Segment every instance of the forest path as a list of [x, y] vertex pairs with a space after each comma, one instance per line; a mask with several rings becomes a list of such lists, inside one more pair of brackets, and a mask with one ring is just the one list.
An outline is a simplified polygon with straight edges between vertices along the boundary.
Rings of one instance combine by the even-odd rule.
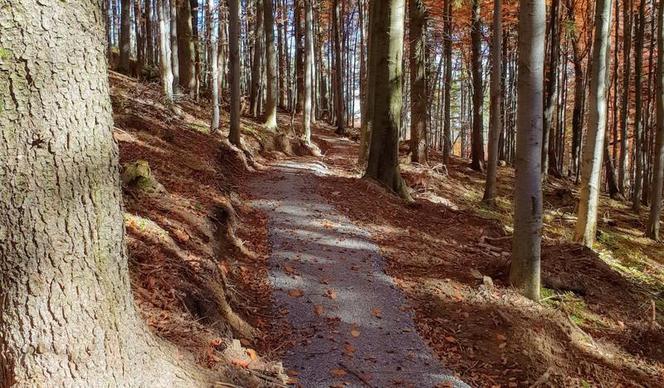
[[318, 179], [325, 179], [327, 167], [315, 159], [295, 159], [276, 163], [265, 173], [253, 179], [250, 184], [254, 207], [262, 209], [267, 215], [270, 247], [269, 277], [277, 310], [286, 310], [289, 324], [293, 327], [294, 346], [287, 352], [284, 362], [286, 369], [297, 371], [297, 385], [305, 387], [351, 386], [362, 387], [382, 387], [395, 386], [430, 387], [467, 386], [449, 375], [434, 354], [418, 335], [404, 297], [383, 269], [384, 264], [378, 247], [371, 242], [369, 234], [333, 208], [314, 189]]

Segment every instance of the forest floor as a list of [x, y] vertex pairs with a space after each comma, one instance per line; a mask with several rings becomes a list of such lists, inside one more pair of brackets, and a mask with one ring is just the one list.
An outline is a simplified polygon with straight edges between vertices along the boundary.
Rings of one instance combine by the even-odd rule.
[[[240, 386], [283, 385], [287, 378], [279, 363], [285, 359], [287, 369], [304, 349], [339, 347], [344, 353], [341, 364], [320, 366], [322, 375], [368, 386], [383, 386], [369, 371], [373, 361], [362, 353], [376, 332], [366, 327], [414, 324], [408, 336], [424, 355], [430, 348], [451, 373], [472, 386], [659, 386], [664, 377], [664, 245], [642, 237], [645, 213], [637, 218], [625, 204], [602, 197], [599, 240], [593, 251], [571, 243], [577, 194], [573, 181], [553, 179], [545, 187], [545, 234], [543, 252], [543, 302], [534, 304], [511, 290], [506, 281], [510, 255], [512, 168], [499, 168], [499, 202], [495, 209], [481, 205], [484, 176], [469, 169], [467, 160], [456, 159], [443, 169], [435, 152], [428, 167], [402, 163], [403, 174], [414, 191], [415, 203], [407, 204], [361, 176], [356, 164], [357, 141], [338, 137], [324, 124], [317, 126], [314, 139], [323, 152], [321, 158], [288, 156], [276, 150], [278, 141], [253, 120], [242, 119], [246, 154], [227, 144], [225, 133], [209, 134], [209, 109], [183, 97], [176, 107], [161, 102], [159, 88], [111, 72], [111, 92], [123, 170], [141, 159], [149, 163], [152, 182], [146, 186], [125, 181], [124, 194], [132, 283], [139, 311], [154, 333], [176, 345], [183, 356], [227, 376], [229, 382]], [[328, 261], [322, 274], [307, 276], [308, 284], [298, 283], [297, 277], [316, 271], [283, 252], [295, 249], [342, 259]], [[291, 232], [302, 219], [314, 227], [301, 229], [315, 238], [333, 238], [332, 246], [321, 241], [288, 241], [274, 225]], [[394, 312], [373, 294], [375, 284], [396, 284], [387, 298], [405, 298]], [[304, 206], [299, 215], [275, 214], [290, 203], [280, 190], [285, 190]], [[363, 276], [378, 280], [349, 289], [344, 281]], [[290, 382], [303, 385], [308, 372], [290, 370]], [[364, 258], [345, 243], [356, 240], [362, 245]], [[345, 299], [366, 301], [347, 312]], [[281, 129], [291, 126], [288, 115], [279, 115]], [[354, 327], [343, 315], [363, 317]], [[228, 116], [222, 115], [222, 128], [227, 128]], [[307, 338], [317, 326], [321, 334]]]

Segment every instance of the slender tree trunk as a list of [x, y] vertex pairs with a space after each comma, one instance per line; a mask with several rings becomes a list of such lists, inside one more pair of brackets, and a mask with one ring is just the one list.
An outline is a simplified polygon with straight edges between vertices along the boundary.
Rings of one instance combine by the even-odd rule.
[[411, 161], [414, 163], [427, 163], [427, 106], [429, 102], [427, 98], [426, 81], [426, 63], [425, 56], [426, 45], [425, 41], [426, 37], [426, 18], [424, 5], [421, 0], [408, 0], [409, 4], [409, 41], [410, 85], [411, 89], [410, 102], [411, 117], [410, 128], [410, 135]]
[[241, 148], [240, 121], [240, 103], [241, 99], [240, 80], [240, 50], [239, 46], [240, 40], [240, 0], [227, 0], [229, 9], [229, 58], [231, 95], [230, 116], [230, 121], [229, 140], [233, 144]]
[[263, 0], [264, 18], [265, 42], [265, 64], [267, 79], [264, 123], [267, 130], [277, 130], [277, 109], [278, 93], [276, 69], [277, 70], [274, 27], [274, 21], [273, 0]]
[[540, 300], [540, 267], [542, 224], [542, 198], [541, 165], [543, 111], [543, 68], [546, 8], [544, 0], [520, 0], [520, 6], [518, 30], [519, 37], [518, 94], [519, 101], [517, 113], [517, 135], [515, 171], [513, 250], [509, 282], [526, 296], [534, 300]]
[[359, 166], [363, 166], [368, 162], [372, 131], [373, 125], [373, 114], [375, 90], [374, 86], [376, 81], [372, 78], [375, 76], [375, 71], [370, 70], [373, 66], [373, 61], [376, 57], [371, 55], [372, 49], [373, 34], [374, 6], [374, 2], [370, 0], [368, 4], [369, 10], [368, 14], [367, 57], [367, 69], [366, 92], [364, 104], [366, 116], [362, 121], [360, 144], [360, 150], [358, 160]]
[[444, 99], [443, 148], [443, 162], [448, 165], [450, 156], [452, 152], [451, 129], [451, 97], [452, 75], [452, 14], [452, 0], [444, 0], [444, 16], [443, 47], [445, 60]]
[[285, 109], [287, 108], [287, 80], [289, 76], [286, 70], [286, 55], [289, 55], [285, 47], [286, 46], [287, 32], [287, 10], [281, 2], [277, 2], [279, 10], [279, 23], [277, 27], [278, 52], [279, 74], [279, 99], [278, 104], [280, 108]]
[[305, 85], [304, 90], [303, 129], [303, 139], [306, 144], [309, 144], [311, 139], [311, 127], [312, 105], [312, 100], [313, 96], [312, 85], [313, 53], [313, 31], [312, 24], [313, 24], [311, 0], [304, 0], [305, 26], [305, 47], [304, 54], [305, 58], [304, 65], [304, 81]]
[[210, 29], [210, 35], [211, 39], [210, 43], [211, 51], [210, 62], [212, 98], [213, 113], [211, 123], [211, 132], [215, 132], [219, 129], [220, 119], [219, 97], [218, 66], [218, 47], [216, 34], [213, 31], [213, 24], [215, 7], [214, 6], [214, 0], [207, 0], [208, 4], [208, 13], [210, 21], [208, 24]]
[[404, 39], [404, 22], [405, 4], [404, 0], [385, 0], [378, 2], [371, 2], [370, 31], [369, 89], [371, 95], [368, 101], [372, 104], [369, 108], [370, 120], [369, 127], [372, 131], [368, 163], [365, 176], [379, 182], [403, 198], [410, 200], [408, 189], [400, 173], [398, 150], [400, 129], [399, 125], [402, 106], [402, 59]]
[[296, 73], [296, 112], [298, 113], [302, 112], [304, 97], [304, 57], [303, 16], [303, 0], [293, 0], [295, 9], [294, 15], [295, 33], [295, 45], [296, 53], [295, 51]]
[[120, 37], [120, 41], [119, 71], [124, 74], [129, 74], [130, 72], [131, 37], [131, 0], [121, 0], [121, 14]]
[[647, 233], [648, 237], [655, 240], [659, 239], [662, 204], [662, 193], [664, 186], [664, 55], [660, 54], [664, 52], [664, 1], [660, 1], [658, 5], [657, 16], [657, 50], [659, 54], [657, 57], [657, 63], [655, 95], [656, 117], [656, 138], [654, 154], [653, 182], [651, 186], [651, 205], [649, 219], [647, 227]]
[[549, 164], [551, 154], [550, 149], [552, 146], [553, 121], [553, 116], [556, 105], [558, 85], [557, 80], [560, 45], [558, 20], [559, 0], [552, 0], [550, 16], [550, 36], [551, 48], [548, 66], [545, 81], [544, 112], [543, 135], [542, 170], [542, 174], [545, 180], [547, 175], [551, 171], [554, 176], [560, 176], [554, 162], [553, 166]]
[[260, 109], [262, 70], [261, 72], [264, 51], [262, 43], [264, 38], [263, 11], [263, 1], [271, 1], [269, 0], [255, 0], [254, 3], [255, 12], [254, 35], [253, 56], [251, 72], [251, 86], [249, 104], [250, 102], [250, 112], [255, 117], [259, 117], [261, 113], [259, 107]]
[[340, 4], [339, 0], [334, 0], [332, 12], [332, 22], [334, 46], [334, 58], [335, 62], [334, 67], [334, 87], [335, 106], [336, 118], [336, 133], [344, 136], [345, 132], [344, 115], [345, 117], [344, 96], [343, 67], [341, 43], [341, 25], [339, 12]]
[[502, 46], [502, 0], [494, 0], [493, 27], [491, 54], [491, 83], [490, 87], [491, 101], [491, 121], [488, 152], [488, 163], [486, 183], [483, 200], [488, 203], [495, 204], [496, 190], [496, 179], [498, 159], [498, 152], [499, 140], [503, 125], [501, 113], [502, 99]]
[[[0, 123], [0, 157], [4, 172], [0, 177], [0, 227], [2, 237], [0, 253], [0, 387], [101, 386], [206, 386], [211, 382], [195, 381], [200, 375], [197, 369], [184, 370], [169, 349], [152, 336], [136, 311], [130, 285], [121, 202], [118, 149], [112, 137], [113, 122], [107, 75], [104, 35], [99, 3], [90, 1], [39, 2], [24, 0], [0, 0], [0, 47], [5, 48], [0, 75], [0, 101], [4, 102]], [[42, 23], [44, 14], [58, 23]]]
[[632, 196], [632, 209], [637, 212], [640, 212], [643, 183], [643, 169], [644, 159], [643, 146], [642, 99], [642, 79], [644, 35], [645, 25], [645, 16], [646, 0], [641, 0], [638, 13], [638, 28], [636, 32], [635, 43], [635, 112], [634, 135], [633, 143], [635, 164], [634, 182]]
[[136, 42], [137, 56], [136, 63], [137, 65], [135, 74], [138, 79], [142, 76], [142, 72], [145, 66], [145, 37], [142, 32], [144, 27], [144, 23], [145, 19], [141, 10], [141, 0], [134, 0], [134, 13], [135, 17], [134, 30]]
[[161, 78], [162, 86], [165, 97], [167, 101], [172, 103], [174, 98], [173, 83], [174, 85], [170, 51], [170, 41], [167, 29], [167, 17], [169, 10], [168, 11], [166, 0], [157, 0], [157, 6], [159, 29], [159, 39]]
[[173, 91], [176, 95], [180, 93], [179, 68], [179, 53], [177, 33], [177, 0], [170, 0], [170, 42], [171, 46], [170, 50], [171, 54], [171, 64], [173, 76]]
[[473, 94], [473, 102], [472, 137], [471, 142], [472, 148], [471, 157], [472, 159], [471, 168], [477, 171], [484, 171], [484, 142], [483, 133], [484, 129], [483, 118], [483, 109], [484, 99], [482, 73], [482, 24], [480, 10], [480, 0], [472, 0], [472, 17], [471, 30], [472, 62]]
[[632, 36], [632, 0], [625, 0], [623, 11], [624, 15], [623, 30], [624, 39], [623, 50], [623, 66], [624, 70], [623, 75], [622, 105], [621, 118], [621, 132], [619, 170], [619, 187], [623, 195], [627, 195], [627, 189], [629, 185], [629, 172], [628, 163], [629, 159], [628, 132], [629, 101], [630, 89], [631, 54]]
[[596, 237], [597, 211], [600, 189], [600, 183], [607, 116], [607, 82], [608, 78], [610, 41], [611, 0], [597, 0], [595, 22], [596, 28], [593, 45], [592, 72], [590, 81], [589, 100], [588, 130], [584, 146], [580, 197], [575, 235], [575, 240], [588, 247], [592, 247]]
[[[199, 18], [199, 7], [198, 0], [190, 0], [192, 35], [194, 55], [194, 86], [191, 93], [197, 101], [200, 95], [200, 91], [202, 72], [201, 53], [198, 22]], [[220, 72], [219, 77], [220, 82], [224, 77]], [[221, 10], [221, 0], [219, 6]], [[218, 50], [220, 54], [221, 57], [221, 50]], [[221, 15], [220, 11], [219, 15]]]
[[152, 66], [155, 64], [155, 50], [154, 46], [153, 33], [153, 26], [154, 10], [152, 5], [153, 0], [145, 0], [145, 26], [146, 48], [146, 53], [145, 53], [147, 65]]

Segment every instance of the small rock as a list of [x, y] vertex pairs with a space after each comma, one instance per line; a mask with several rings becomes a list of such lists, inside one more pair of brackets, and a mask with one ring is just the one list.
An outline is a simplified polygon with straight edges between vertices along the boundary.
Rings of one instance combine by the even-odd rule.
[[486, 288], [491, 289], [495, 286], [494, 285], [491, 277], [487, 276], [483, 276], [483, 283]]

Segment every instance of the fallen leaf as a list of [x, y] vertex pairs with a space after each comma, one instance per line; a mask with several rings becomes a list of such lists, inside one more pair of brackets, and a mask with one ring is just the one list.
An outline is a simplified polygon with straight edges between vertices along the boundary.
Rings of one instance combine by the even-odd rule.
[[237, 366], [239, 367], [246, 368], [249, 366], [249, 362], [245, 360], [235, 359], [234, 359], [230, 361], [232, 364]]
[[297, 273], [295, 269], [291, 266], [286, 264], [285, 266], [284, 264], [284, 270], [287, 274], [292, 275], [296, 275]]
[[246, 350], [247, 355], [249, 356], [252, 361], [256, 361], [258, 358], [256, 351], [253, 349], [250, 348]]
[[347, 372], [343, 369], [338, 368], [334, 368], [330, 370], [330, 374], [334, 376], [335, 377], [342, 377], [347, 375]]
[[456, 343], [457, 341], [455, 337], [451, 336], [447, 336], [443, 338], [448, 342], [452, 343]]
[[376, 308], [372, 309], [372, 315], [377, 318], [382, 318], [381, 313], [381, 309], [379, 308]]
[[296, 298], [301, 297], [305, 294], [304, 293], [301, 289], [293, 289], [288, 292], [288, 296]]
[[336, 291], [335, 291], [331, 289], [327, 289], [326, 292], [326, 296], [330, 298], [331, 299], [336, 300], [337, 296]]
[[315, 312], [317, 316], [321, 316], [324, 312], [324, 307], [321, 305], [315, 305], [314, 308], [314, 312]]
[[353, 337], [359, 337], [361, 333], [359, 329], [357, 327], [353, 326], [350, 332]]
[[353, 355], [356, 351], [352, 344], [348, 343], [346, 343], [344, 347], [345, 352], [350, 355]]
[[496, 336], [499, 341], [505, 341], [507, 340], [506, 336], [505, 336], [501, 334], [497, 334]]

